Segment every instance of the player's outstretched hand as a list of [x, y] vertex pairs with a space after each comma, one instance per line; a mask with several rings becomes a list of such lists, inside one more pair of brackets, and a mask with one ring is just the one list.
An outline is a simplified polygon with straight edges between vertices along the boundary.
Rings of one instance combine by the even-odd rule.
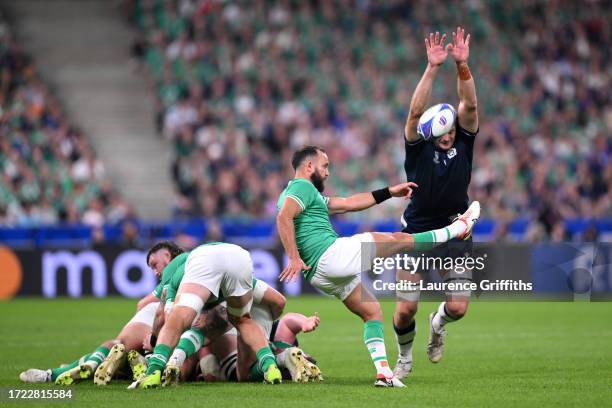
[[444, 46], [444, 43], [446, 38], [446, 34], [443, 34], [440, 38], [439, 32], [436, 32], [434, 36], [433, 32], [429, 34], [429, 38], [425, 38], [425, 42], [427, 53], [428, 61], [430, 65], [434, 66], [438, 66], [442, 64], [446, 59], [448, 55], [448, 51], [452, 48], [451, 44]]
[[308, 270], [311, 268], [305, 264], [301, 258], [296, 258], [294, 259], [289, 259], [288, 265], [282, 272], [279, 277], [280, 281], [290, 282], [296, 280], [302, 270]]
[[467, 62], [469, 55], [469, 46], [470, 34], [465, 35], [465, 31], [462, 27], [458, 26], [456, 32], [453, 32], [453, 43], [448, 45], [451, 46], [450, 50], [452, 57], [456, 63], [460, 63]]
[[419, 186], [413, 182], [407, 182], [388, 187], [390, 192], [393, 197], [398, 197], [411, 198], [413, 193], [413, 189], [417, 188]]

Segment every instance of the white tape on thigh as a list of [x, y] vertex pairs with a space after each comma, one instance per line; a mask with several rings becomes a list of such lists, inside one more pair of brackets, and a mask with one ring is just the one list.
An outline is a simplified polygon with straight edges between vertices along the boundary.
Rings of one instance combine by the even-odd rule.
[[196, 312], [200, 312], [204, 305], [202, 298], [200, 296], [189, 293], [183, 293], [178, 296], [178, 300], [176, 303], [177, 306], [183, 306], [191, 308]]
[[229, 305], [229, 303], [228, 302], [227, 310], [228, 314], [229, 314], [236, 317], [240, 317], [250, 312], [253, 301], [252, 297], [247, 304], [241, 307], [236, 308]]
[[171, 310], [174, 304], [174, 302], [173, 301], [169, 301], [165, 303], [164, 307], [164, 311], [165, 313], [169, 313]]
[[264, 296], [266, 291], [269, 287], [269, 285], [261, 280], [257, 280], [255, 285], [253, 289], [253, 302], [256, 304], [260, 304]]

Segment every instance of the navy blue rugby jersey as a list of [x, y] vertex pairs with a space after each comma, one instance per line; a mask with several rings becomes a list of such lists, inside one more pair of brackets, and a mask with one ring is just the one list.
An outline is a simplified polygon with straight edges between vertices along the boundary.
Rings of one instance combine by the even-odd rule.
[[411, 144], [404, 137], [406, 154], [404, 164], [407, 180], [417, 183], [419, 187], [414, 190], [413, 196], [402, 217], [403, 232], [414, 233], [445, 227], [449, 222], [449, 218], [466, 211], [469, 205], [467, 192], [471, 177], [474, 141], [477, 133], [471, 133], [464, 129], [457, 122], [455, 142], [452, 148], [446, 151], [436, 148], [432, 142], [421, 139]]

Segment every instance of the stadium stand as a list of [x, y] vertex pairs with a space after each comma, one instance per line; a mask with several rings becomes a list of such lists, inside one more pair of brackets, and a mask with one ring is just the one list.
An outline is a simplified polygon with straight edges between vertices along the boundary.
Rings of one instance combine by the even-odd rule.
[[[290, 172], [286, 165], [292, 149], [305, 143], [325, 146], [332, 158], [333, 174], [328, 194], [342, 194], [374, 188], [403, 179], [402, 131], [410, 97], [426, 62], [422, 39], [431, 29], [449, 32], [460, 22], [472, 32], [471, 64], [479, 94], [481, 127], [476, 146], [471, 198], [484, 202], [485, 215], [499, 221], [492, 235], [503, 240], [511, 231], [510, 224], [517, 218], [527, 219], [528, 238], [569, 238], [566, 219], [609, 217], [612, 211], [611, 197], [612, 173], [612, 111], [610, 82], [610, 10], [601, 2], [578, 3], [536, 1], [527, 3], [498, 1], [455, 3], [436, 8], [435, 17], [427, 12], [430, 2], [388, 1], [259, 1], [246, 2], [128, 0], [129, 17], [142, 33], [133, 46], [134, 56], [141, 59], [155, 88], [159, 110], [158, 129], [176, 149], [172, 173], [180, 196], [174, 214], [180, 216], [272, 217], [275, 212], [275, 201]], [[449, 65], [434, 90], [433, 101], [456, 101], [454, 68]], [[397, 217], [403, 202], [358, 215], [372, 218]]]
[[[6, 21], [0, 16], [0, 171], [0, 226], [33, 227], [55, 225], [59, 223], [74, 223], [83, 224], [81, 235], [89, 235], [89, 227], [98, 227], [107, 223], [114, 224], [135, 216], [129, 204], [124, 201], [105, 175], [105, 167], [92, 148], [85, 135], [72, 125], [64, 113], [61, 104], [37, 74], [35, 65], [31, 57], [25, 54]], [[39, 234], [44, 237], [54, 236], [52, 228]], [[27, 231], [13, 231], [14, 234], [28, 235]]]

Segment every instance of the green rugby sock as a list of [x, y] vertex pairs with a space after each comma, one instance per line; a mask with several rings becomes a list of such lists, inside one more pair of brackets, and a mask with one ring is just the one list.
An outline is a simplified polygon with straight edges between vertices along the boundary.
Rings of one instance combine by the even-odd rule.
[[435, 245], [435, 237], [431, 230], [425, 232], [412, 234], [414, 241], [414, 249], [417, 251], [426, 251], [432, 249]]
[[151, 356], [149, 359], [148, 366], [146, 374], [148, 375], [152, 374], [156, 371], [161, 371], [165, 366], [172, 351], [170, 347], [164, 344], [160, 344], [158, 343], [155, 347]]
[[256, 352], [257, 361], [258, 363], [257, 365], [262, 374], [266, 372], [271, 365], [276, 365], [276, 360], [274, 355], [269, 346], [265, 346]]
[[86, 359], [85, 363], [89, 363], [95, 368], [103, 361], [105, 360], [109, 353], [110, 349], [106, 347], [102, 346], [100, 346]]
[[168, 362], [171, 365], [181, 367], [186, 359], [196, 352], [201, 348], [205, 338], [203, 333], [199, 330], [193, 328], [183, 333], [176, 348], [173, 352]]
[[386, 378], [390, 378], [394, 375], [389, 367], [387, 359], [386, 350], [384, 342], [384, 334], [382, 321], [371, 320], [364, 323], [364, 334], [363, 336], [364, 342], [369, 352], [378, 374], [383, 374]]
[[254, 362], [250, 368], [250, 380], [253, 381], [260, 382], [264, 380], [264, 376], [259, 367], [259, 366], [258, 362]]
[[84, 363], [86, 360], [90, 358], [91, 354], [86, 354], [78, 359], [63, 367], [53, 368], [51, 370], [51, 378], [54, 382], [57, 377], [65, 372], [70, 370], [73, 368], [80, 366], [80, 364]]
[[440, 229], [427, 231], [425, 232], [412, 234], [414, 241], [414, 249], [418, 251], [425, 251], [430, 250], [436, 246], [458, 237], [465, 232], [466, 224], [462, 221], [457, 220], [446, 227]]

